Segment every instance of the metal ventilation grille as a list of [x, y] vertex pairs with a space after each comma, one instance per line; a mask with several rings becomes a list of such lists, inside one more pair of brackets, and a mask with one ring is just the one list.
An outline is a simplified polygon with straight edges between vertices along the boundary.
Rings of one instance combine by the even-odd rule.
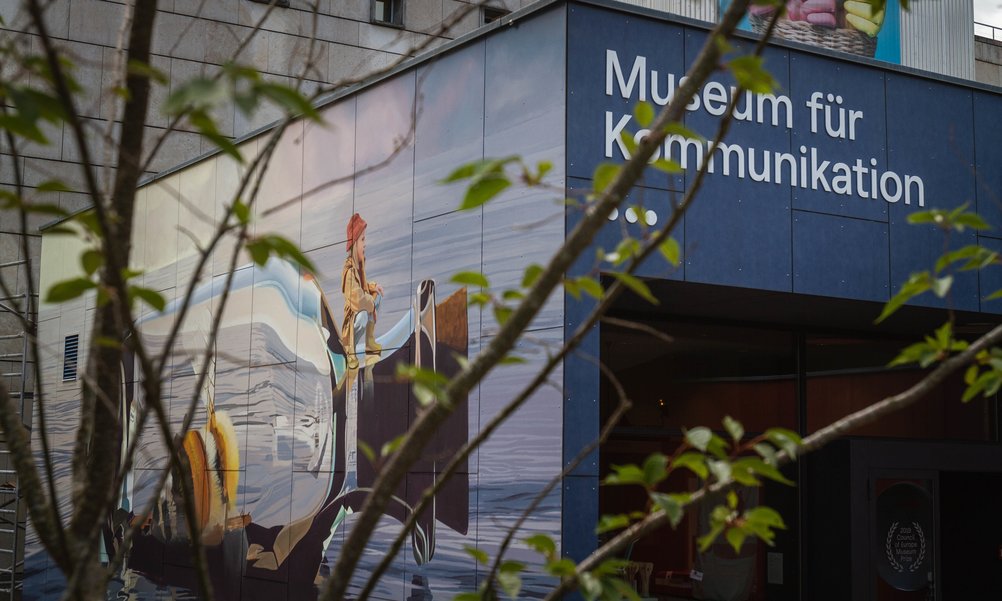
[[64, 346], [63, 369], [63, 381], [73, 381], [77, 379], [79, 335], [72, 335], [65, 338]]

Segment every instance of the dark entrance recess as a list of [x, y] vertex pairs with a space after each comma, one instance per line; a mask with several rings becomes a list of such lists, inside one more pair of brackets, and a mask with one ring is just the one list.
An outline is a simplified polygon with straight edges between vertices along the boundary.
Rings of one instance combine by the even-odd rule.
[[947, 471], [940, 474], [940, 539], [944, 551], [941, 555], [941, 599], [1002, 599], [1002, 511], [998, 510], [1002, 498], [1002, 474], [995, 472], [967, 472]]
[[[922, 377], [920, 370], [885, 368], [901, 348], [942, 323], [943, 311], [908, 309], [878, 329], [871, 324], [881, 305], [798, 295], [662, 281], [650, 283], [661, 304], [654, 307], [634, 297], [619, 302], [611, 317], [637, 322], [673, 337], [671, 343], [616, 322], [602, 324], [600, 355], [626, 389], [634, 405], [600, 451], [601, 477], [615, 464], [639, 463], [652, 452], [673, 453], [682, 441], [683, 428], [705, 425], [722, 432], [721, 419], [727, 414], [741, 421], [750, 436], [777, 425], [808, 434], [829, 422], [904, 388]], [[999, 456], [996, 401], [959, 402], [963, 384], [958, 377], [899, 415], [850, 433], [859, 443], [847, 441], [784, 470], [797, 488], [773, 484], [741, 494], [742, 506], [764, 504], [779, 510], [789, 526], [772, 548], [757, 542], [736, 553], [722, 540], [705, 553], [699, 553], [694, 539], [706, 531], [708, 509], [688, 514], [675, 532], [668, 528], [633, 543], [630, 560], [654, 565], [650, 595], [662, 599], [776, 600], [795, 599], [952, 599], [948, 591], [998, 590], [987, 588], [950, 588], [952, 571], [962, 570], [951, 535], [926, 523], [920, 538], [914, 526], [899, 519], [892, 535], [896, 561], [915, 560], [911, 547], [920, 539], [931, 547], [916, 570], [936, 571], [933, 588], [909, 581], [910, 593], [887, 585], [877, 576], [872, 542], [879, 518], [872, 498], [874, 482], [891, 490], [883, 504], [899, 508], [894, 498], [905, 486], [893, 477], [894, 469], [921, 470], [930, 445], [989, 447]], [[963, 490], [963, 477], [944, 474], [939, 482], [944, 516], [948, 503], [980, 503], [987, 516], [1002, 499], [1002, 475], [996, 474], [992, 490], [983, 496], [950, 492]], [[599, 488], [599, 513], [627, 513], [644, 504], [643, 493], [619, 487]], [[1002, 580], [1002, 537], [982, 532], [984, 549], [994, 544], [992, 575], [978, 581], [988, 588], [991, 578]], [[974, 336], [992, 326], [984, 315], [959, 314], [957, 330]], [[674, 492], [699, 485], [693, 474], [674, 473], [663, 489]], [[616, 404], [614, 387], [605, 379], [601, 391], [603, 421]], [[886, 453], [900, 461], [877, 459], [875, 446], [909, 451]], [[939, 525], [940, 508], [929, 495], [930, 520]], [[871, 470], [880, 467], [892, 477], [870, 481]], [[982, 514], [959, 511], [958, 521]], [[950, 559], [937, 549], [951, 549]]]

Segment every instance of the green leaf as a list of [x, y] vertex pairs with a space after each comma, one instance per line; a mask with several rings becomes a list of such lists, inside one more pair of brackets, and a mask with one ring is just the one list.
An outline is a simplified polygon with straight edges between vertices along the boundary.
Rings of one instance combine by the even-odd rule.
[[638, 145], [635, 136], [625, 129], [620, 134], [619, 139], [623, 145], [627, 150], [625, 157], [629, 158], [635, 155]]
[[796, 484], [787, 478], [780, 472], [778, 468], [756, 457], [744, 457], [735, 461], [733, 466], [735, 470], [746, 470], [751, 473], [759, 475], [777, 482], [791, 486]]
[[951, 264], [960, 260], [968, 259], [977, 255], [983, 249], [976, 245], [970, 245], [945, 253], [936, 261], [935, 270], [937, 273], [941, 271]]
[[764, 68], [763, 64], [764, 58], [760, 56], [748, 55], [730, 60], [728, 66], [740, 86], [757, 94], [769, 94], [773, 92], [778, 84], [769, 71]]
[[240, 224], [245, 225], [249, 223], [251, 215], [249, 205], [236, 198], [232, 206], [232, 211]]
[[676, 239], [672, 237], [668, 237], [659, 247], [659, 251], [666, 260], [671, 264], [676, 267], [680, 265], [680, 259], [681, 249]]
[[649, 102], [641, 101], [634, 106], [634, 116], [640, 126], [645, 128], [650, 126], [654, 119], [655, 113], [653, 106]]
[[586, 276], [579, 276], [576, 281], [581, 290], [593, 298], [600, 300], [604, 295], [604, 289], [601, 284], [597, 279]]
[[137, 75], [146, 77], [157, 83], [165, 85], [169, 83], [169, 77], [163, 72], [148, 64], [135, 59], [129, 59], [127, 66], [127, 72], [131, 75]]
[[652, 293], [647, 285], [640, 279], [630, 274], [623, 272], [613, 272], [610, 274], [639, 296], [643, 298], [653, 305], [658, 305], [659, 301]]
[[483, 594], [478, 591], [472, 592], [466, 591], [468, 592], [461, 592], [454, 596], [452, 601], [483, 601]]
[[639, 253], [641, 249], [640, 241], [630, 236], [625, 236], [618, 244], [616, 250], [612, 253], [604, 255], [603, 259], [618, 266]]
[[798, 434], [790, 430], [782, 428], [772, 428], [767, 430], [764, 434], [767, 439], [778, 448], [784, 450], [791, 458], [795, 458], [798, 448], [802, 441]]
[[955, 216], [954, 223], [959, 226], [959, 231], [963, 231], [963, 227], [968, 227], [977, 230], [987, 230], [992, 228], [982, 217], [975, 213], [967, 212]]
[[22, 137], [42, 145], [47, 145], [50, 143], [39, 127], [37, 121], [27, 118], [19, 113], [9, 113], [7, 114], [0, 114], [0, 130], [6, 129], [16, 136]]
[[612, 469], [613, 473], [608, 474], [603, 482], [607, 485], [645, 485], [645, 478], [644, 473], [639, 466], [631, 463], [626, 465], [612, 465]]
[[691, 452], [687, 452], [673, 458], [671, 463], [672, 469], [683, 468], [687, 469], [702, 479], [706, 479], [708, 475], [708, 469], [706, 465], [706, 460], [705, 456], [699, 453]]
[[593, 173], [593, 191], [596, 193], [601, 193], [606, 190], [616, 177], [621, 169], [621, 164], [605, 163], [600, 163]]
[[521, 284], [522, 288], [529, 288], [534, 285], [544, 270], [539, 264], [532, 264], [525, 268]]
[[688, 500], [688, 495], [655, 493], [651, 493], [651, 498], [656, 506], [665, 512], [673, 529], [677, 527], [681, 521], [684, 515], [684, 507]]
[[90, 249], [83, 252], [80, 256], [80, 261], [85, 273], [89, 276], [93, 275], [104, 263], [103, 253], [95, 249]]
[[310, 272], [316, 273], [317, 269], [310, 259], [306, 257], [304, 253], [293, 242], [282, 236], [274, 234], [268, 234], [266, 238], [277, 255], [290, 261], [300, 267]]
[[576, 569], [576, 565], [570, 558], [557, 558], [546, 563], [545, 568], [548, 573], [554, 576], [561, 577], [565, 577], [574, 576]]
[[768, 463], [775, 466], [777, 462], [776, 449], [767, 443], [762, 442], [755, 445], [754, 450]]
[[468, 188], [459, 210], [469, 210], [480, 206], [487, 202], [506, 189], [511, 185], [510, 180], [502, 174], [488, 176], [478, 180], [471, 184]]
[[470, 295], [468, 301], [469, 305], [474, 306], [483, 306], [487, 304], [492, 300], [490, 294], [483, 292], [475, 292]]
[[551, 558], [555, 556], [557, 551], [556, 544], [550, 536], [541, 533], [539, 534], [535, 534], [525, 539], [525, 543], [530, 547], [546, 557]]
[[598, 578], [590, 572], [583, 572], [580, 576], [579, 582], [581, 589], [583, 595], [587, 601], [593, 601], [601, 595], [602, 591], [602, 585]]
[[880, 315], [875, 321], [875, 323], [880, 323], [899, 309], [905, 303], [912, 298], [928, 290], [932, 287], [932, 279], [929, 272], [919, 272], [911, 275], [908, 281], [903, 284], [901, 288], [885, 305], [883, 310]]
[[710, 471], [718, 482], [723, 483], [727, 483], [731, 481], [733, 471], [731, 463], [726, 460], [708, 460], [707, 465]]
[[698, 427], [684, 432], [686, 442], [691, 446], [701, 451], [706, 452], [713, 433], [708, 427]]
[[605, 559], [591, 571], [592, 574], [601, 578], [613, 575], [617, 575], [621, 574], [623, 570], [629, 562], [628, 560], [621, 558], [608, 558]]
[[643, 467], [644, 481], [648, 488], [653, 488], [667, 477], [668, 458], [663, 453], [653, 453], [645, 459]]
[[114, 338], [103, 336], [99, 336], [93, 339], [93, 344], [102, 347], [106, 348], [119, 349], [123, 347], [122, 341]]
[[718, 536], [724, 531], [725, 527], [724, 525], [716, 525], [706, 534], [698, 538], [697, 542], [700, 552], [706, 552], [712, 545]]
[[87, 278], [81, 277], [58, 282], [52, 285], [48, 291], [45, 302], [50, 303], [60, 303], [74, 299], [85, 293], [86, 291], [96, 287], [96, 284]]
[[507, 301], [519, 301], [525, 298], [525, 294], [518, 290], [511, 289], [503, 291], [502, 298]]
[[985, 300], [994, 300], [1000, 298], [1002, 298], [1002, 289], [999, 289], [989, 295], [989, 296], [985, 297]]
[[206, 77], [195, 77], [177, 86], [164, 103], [164, 111], [171, 115], [176, 115], [193, 108], [205, 108], [224, 103], [228, 98], [228, 88], [223, 80]]
[[135, 286], [130, 286], [128, 291], [130, 303], [135, 298], [141, 299], [158, 312], [163, 312], [166, 307], [166, 299], [158, 292], [151, 289]]
[[630, 520], [628, 516], [623, 514], [617, 515], [602, 515], [600, 518], [595, 530], [595, 534], [601, 534], [616, 530], [620, 530], [629, 526]]
[[521, 562], [513, 560], [506, 560], [501, 563], [499, 567], [499, 571], [503, 573], [516, 573], [524, 571], [526, 569], [526, 565]]
[[394, 453], [407, 439], [407, 434], [402, 434], [383, 444], [380, 453], [381, 457], [386, 457]]
[[724, 417], [723, 424], [726, 430], [731, 436], [735, 443], [740, 442], [744, 435], [744, 429], [742, 424], [728, 415]]
[[312, 121], [318, 122], [322, 121], [320, 116], [307, 97], [291, 86], [263, 81], [255, 85], [255, 90], [261, 96], [270, 100], [276, 105], [284, 109], [289, 115], [300, 115]]
[[785, 529], [786, 527], [781, 515], [775, 510], [766, 506], [760, 506], [750, 509], [745, 512], [744, 517], [748, 522], [767, 525], [776, 528]]
[[271, 247], [263, 240], [259, 239], [255, 239], [247, 242], [246, 248], [254, 263], [259, 266], [263, 266], [266, 264], [271, 252]]
[[[65, 217], [70, 214], [64, 209], [55, 204], [49, 203], [31, 203], [24, 205], [24, 209], [27, 213], [34, 214], [50, 215], [57, 217]], [[47, 229], [45, 233], [50, 233], [52, 229]]]
[[218, 128], [214, 120], [204, 110], [194, 110], [189, 113], [188, 118], [190, 122], [201, 134], [205, 136], [218, 148], [224, 153], [238, 161], [239, 163], [243, 163], [243, 158], [237, 145], [228, 137], [222, 134]]
[[668, 174], [675, 174], [682, 173], [684, 170], [681, 165], [681, 164], [676, 161], [669, 159], [660, 158], [651, 163], [654, 168]]
[[[491, 174], [503, 174], [505, 166], [511, 163], [521, 161], [517, 154], [505, 157], [499, 158], [487, 158], [475, 160], [460, 166], [453, 170], [441, 183], [449, 183], [465, 179], [476, 178]], [[544, 165], [540, 162], [540, 170], [543, 170]]]
[[495, 319], [498, 324], [503, 326], [507, 321], [510, 317], [513, 311], [510, 307], [503, 305], [498, 304], [494, 306], [493, 311]]
[[454, 274], [450, 281], [461, 285], [484, 288], [489, 288], [489, 281], [482, 273], [473, 271], [465, 271]]
[[537, 163], [537, 173], [536, 180], [542, 180], [545, 175], [551, 171], [553, 167], [553, 162], [546, 160], [544, 160]]
[[479, 563], [483, 565], [488, 565], [489, 561], [489, 557], [487, 553], [480, 549], [474, 547], [468, 546], [464, 546], [463, 548], [465, 552], [475, 559]]
[[605, 597], [608, 601], [618, 601], [621, 599], [626, 599], [629, 601], [642, 601], [640, 596], [634, 588], [632, 583], [628, 583], [620, 578], [614, 577], [608, 578], [608, 584], [614, 590], [609, 590]]
[[703, 136], [686, 127], [679, 122], [672, 122], [665, 126], [664, 130], [667, 135], [676, 135], [695, 140], [704, 140]]
[[371, 465], [375, 465], [377, 459], [375, 453], [370, 445], [364, 441], [358, 438], [357, 442], [358, 450], [367, 458]]
[[70, 187], [60, 180], [56, 179], [50, 179], [41, 183], [36, 187], [36, 191], [41, 192], [70, 192], [74, 191]]
[[726, 539], [736, 553], [739, 553], [747, 535], [742, 529], [736, 527], [732, 527], [726, 530], [725, 537]]
[[521, 590], [522, 582], [520, 575], [516, 572], [502, 572], [504, 571], [498, 573], [496, 577], [499, 584], [503, 591], [512, 599], [517, 599]]
[[581, 296], [580, 289], [575, 280], [569, 278], [565, 278], [562, 283], [566, 292], [572, 296], [577, 300], [580, 300]]
[[954, 278], [951, 274], [940, 278], [936, 278], [932, 280], [932, 289], [935, 295], [940, 298], [944, 298], [948, 293], [952, 285]]

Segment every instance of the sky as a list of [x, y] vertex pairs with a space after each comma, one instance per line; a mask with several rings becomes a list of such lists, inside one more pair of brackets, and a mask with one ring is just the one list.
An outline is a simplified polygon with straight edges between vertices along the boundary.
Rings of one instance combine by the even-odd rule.
[[998, 27], [1002, 27], [1002, 0], [973, 0], [974, 10], [974, 19], [976, 22], [990, 24]]

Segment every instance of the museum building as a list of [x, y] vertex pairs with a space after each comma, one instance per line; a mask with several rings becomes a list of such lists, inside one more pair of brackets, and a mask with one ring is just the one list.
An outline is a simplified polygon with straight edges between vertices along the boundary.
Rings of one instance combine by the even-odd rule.
[[[495, 293], [520, 286], [526, 266], [545, 263], [581, 217], [582, 207], [598, 165], [625, 159], [624, 134], [644, 136], [633, 109], [640, 100], [664, 106], [707, 37], [708, 24], [600, 0], [557, 0], [535, 4], [375, 80], [327, 99], [320, 108], [327, 126], [299, 119], [284, 129], [259, 191], [255, 232], [279, 232], [303, 248], [316, 274], [274, 258], [261, 267], [226, 247], [217, 249], [199, 284], [170, 361], [170, 420], [179, 427], [193, 398], [199, 435], [184, 450], [204, 457], [204, 473], [186, 475], [208, 498], [201, 515], [216, 593], [223, 599], [298, 599], [314, 597], [375, 474], [359, 443], [378, 448], [404, 431], [421, 408], [411, 389], [393, 378], [397, 364], [415, 363], [449, 375], [498, 331], [493, 313], [467, 301], [472, 291], [451, 277], [459, 271], [483, 272]], [[603, 273], [609, 266], [595, 257], [668, 222], [700, 164], [710, 163], [701, 192], [674, 232], [683, 253], [679, 266], [654, 255], [638, 268], [659, 303], [627, 294], [522, 409], [478, 450], [418, 521], [418, 528], [376, 589], [378, 599], [448, 598], [476, 588], [485, 572], [465, 546], [494, 554], [511, 523], [581, 450], [593, 441], [619, 401], [598, 360], [623, 384], [633, 405], [605, 442], [561, 481], [525, 522], [524, 532], [555, 536], [563, 554], [580, 560], [598, 545], [597, 516], [642, 508], [643, 491], [600, 485], [613, 465], [641, 462], [650, 452], [674, 453], [687, 429], [737, 418], [751, 437], [777, 425], [804, 435], [919, 381], [922, 370], [887, 366], [902, 348], [940, 325], [952, 310], [958, 332], [973, 338], [998, 323], [1002, 300], [986, 300], [1002, 283], [993, 270], [957, 272], [949, 297], [921, 296], [882, 325], [873, 324], [883, 305], [912, 272], [930, 269], [943, 250], [973, 243], [1002, 252], [1002, 100], [996, 88], [914, 70], [867, 57], [779, 39], [765, 50], [765, 65], [779, 84], [772, 95], [741, 93], [731, 131], [716, 151], [698, 138], [672, 134], [658, 154], [686, 167], [680, 175], [649, 169], [569, 275]], [[701, 553], [695, 541], [708, 528], [710, 507], [688, 513], [680, 525], [635, 541], [627, 555], [640, 569], [642, 595], [662, 599], [766, 600], [811, 599], [899, 600], [981, 598], [1002, 592], [1002, 454], [996, 398], [960, 402], [964, 382], [957, 376], [905, 411], [872, 424], [784, 470], [796, 487], [773, 484], [740, 491], [741, 506], [767, 505], [780, 510], [788, 526], [771, 546], [749, 540], [737, 554], [722, 539]], [[171, 302], [162, 313], [145, 308], [139, 326], [155, 349], [173, 324], [200, 247], [231, 200], [244, 166], [220, 153], [179, 166], [142, 186], [135, 226], [134, 267]], [[587, 316], [593, 303], [562, 292], [551, 296], [517, 350], [525, 362], [500, 367], [483, 381], [408, 475], [361, 563], [363, 573], [378, 564], [400, 524], [457, 449], [494, 416]], [[106, 540], [114, 550], [117, 520], [147, 519], [113, 592], [125, 599], [194, 594], [195, 584], [175, 498], [152, 490], [167, 464], [154, 427], [148, 425], [143, 437]], [[62, 352], [70, 343], [87, 348], [94, 297], [39, 308], [39, 336], [52, 356], [42, 361], [51, 415], [71, 415], [80, 384]], [[459, 211], [463, 185], [440, 183], [456, 166], [479, 158], [512, 156], [553, 163], [543, 186], [514, 185], [483, 207]], [[721, 68], [687, 106], [684, 127], [711, 139], [735, 87]], [[30, 533], [26, 550], [25, 598], [58, 598], [62, 577]], [[43, 231], [42, 288], [75, 275], [79, 240]], [[994, 227], [952, 234], [906, 221], [915, 212], [967, 204]], [[203, 360], [207, 327], [224, 287], [230, 294], [213, 357]], [[523, 596], [542, 596], [553, 581], [535, 570], [524, 579]], [[71, 449], [74, 423], [66, 419], [49, 433], [55, 448]], [[130, 424], [142, 397], [130, 379], [121, 418]], [[270, 127], [240, 142], [247, 157], [264, 150]], [[666, 491], [698, 487], [697, 476], [677, 472], [663, 485]], [[538, 566], [540, 557], [519, 542], [510, 558]], [[733, 45], [747, 51], [755, 38], [739, 35]], [[349, 285], [359, 272], [362, 294]]]

